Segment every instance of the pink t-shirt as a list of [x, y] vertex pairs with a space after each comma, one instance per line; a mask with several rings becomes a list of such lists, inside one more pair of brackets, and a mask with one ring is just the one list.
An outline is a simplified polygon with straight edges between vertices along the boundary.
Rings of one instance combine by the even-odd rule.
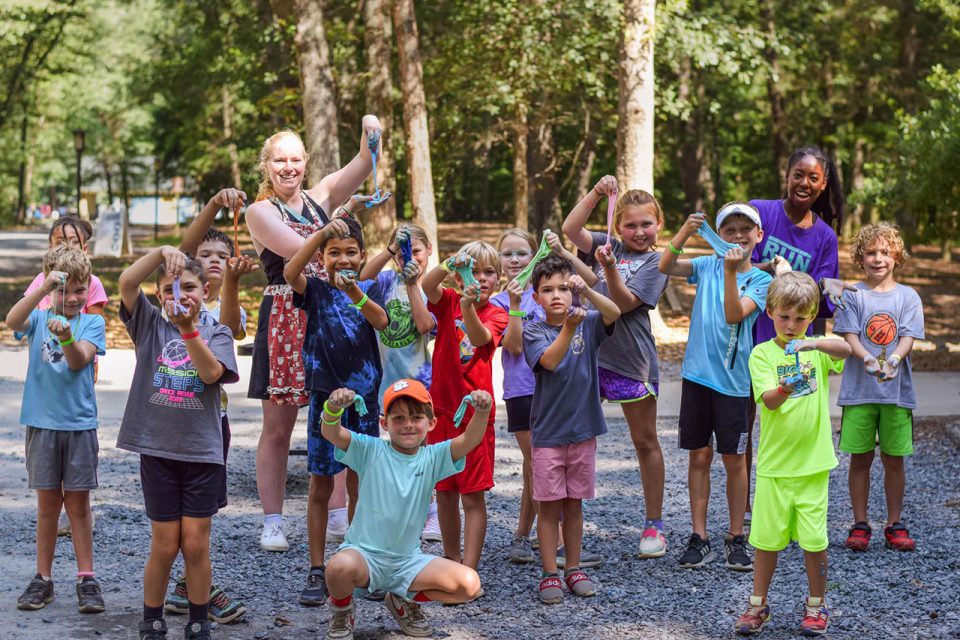
[[[91, 306], [108, 303], [109, 299], [101, 282], [95, 275], [91, 275], [87, 304], [83, 310], [86, 314]], [[45, 274], [39, 273], [24, 292], [24, 297], [41, 287], [45, 279]], [[49, 308], [51, 303], [49, 296], [45, 296], [37, 307], [40, 309], [45, 309]]]

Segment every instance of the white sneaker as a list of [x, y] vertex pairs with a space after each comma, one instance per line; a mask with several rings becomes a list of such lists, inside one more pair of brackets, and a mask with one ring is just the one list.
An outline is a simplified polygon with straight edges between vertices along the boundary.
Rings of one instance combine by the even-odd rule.
[[264, 524], [260, 539], [260, 545], [262, 549], [266, 551], [285, 552], [290, 548], [283, 530], [282, 525], [273, 523], [275, 524]]
[[349, 525], [347, 508], [331, 509], [328, 514], [328, 520], [326, 534], [328, 540], [337, 539], [342, 539], [347, 531]]
[[438, 518], [436, 512], [429, 513], [423, 530], [421, 536], [421, 541], [432, 542], [441, 542], [442, 538], [440, 530]]
[[[71, 534], [71, 524], [68, 516], [65, 510], [61, 512], [58, 520], [57, 531], [57, 536], [66, 536]], [[95, 514], [91, 509], [91, 528], [93, 528], [95, 521]]]

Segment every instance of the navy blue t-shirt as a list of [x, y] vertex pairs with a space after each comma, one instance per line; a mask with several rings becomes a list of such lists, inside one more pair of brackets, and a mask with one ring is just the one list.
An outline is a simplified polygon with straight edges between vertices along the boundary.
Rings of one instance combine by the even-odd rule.
[[[382, 371], [376, 333], [372, 325], [365, 319], [360, 311], [350, 306], [351, 301], [347, 295], [327, 282], [314, 277], [308, 277], [304, 294], [293, 293], [294, 304], [306, 312], [307, 326], [303, 349], [303, 360], [305, 375], [305, 389], [328, 394], [338, 388], [345, 387], [363, 397], [369, 411], [376, 415]], [[360, 288], [371, 300], [382, 306], [381, 288], [375, 280], [357, 282]]]

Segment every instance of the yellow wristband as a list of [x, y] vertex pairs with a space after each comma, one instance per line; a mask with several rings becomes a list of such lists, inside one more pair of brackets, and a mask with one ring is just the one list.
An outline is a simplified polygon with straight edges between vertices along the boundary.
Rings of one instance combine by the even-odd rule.
[[441, 269], [448, 273], [451, 273], [452, 271], [449, 265], [446, 260], [442, 261], [439, 265]]

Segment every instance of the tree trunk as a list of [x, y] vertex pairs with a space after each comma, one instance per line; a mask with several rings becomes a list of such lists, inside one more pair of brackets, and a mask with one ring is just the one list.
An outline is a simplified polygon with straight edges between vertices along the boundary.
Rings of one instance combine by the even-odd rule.
[[130, 203], [129, 184], [129, 173], [126, 158], [120, 161], [121, 182], [122, 196], [124, 204], [124, 209], [122, 219], [122, 238], [121, 255], [128, 256], [132, 254], [132, 245], [129, 230]]
[[683, 126], [683, 140], [678, 149], [681, 174], [681, 182], [689, 212], [704, 211], [704, 190], [702, 181], [705, 171], [705, 147], [704, 138], [701, 134], [703, 117], [703, 103], [705, 99], [705, 87], [699, 75], [694, 73], [689, 55], [682, 61], [679, 82], [678, 96], [681, 103], [687, 103], [691, 105], [690, 113]]
[[419, 39], [413, 0], [395, 0], [393, 4], [393, 21], [396, 34], [403, 99], [403, 112], [405, 135], [406, 156], [410, 196], [415, 222], [425, 229], [435, 250], [430, 260], [433, 265], [439, 250], [437, 235], [437, 220], [430, 154], [430, 143], [426, 102], [423, 84], [423, 74], [419, 51]]
[[302, 87], [302, 104], [306, 137], [305, 145], [310, 157], [307, 166], [308, 175], [311, 183], [316, 183], [325, 176], [340, 169], [340, 155], [337, 131], [337, 109], [334, 83], [331, 68], [330, 57], [323, 20], [324, 0], [296, 0], [297, 28], [295, 39], [298, 55]]
[[[863, 194], [865, 180], [864, 169], [866, 141], [863, 137], [857, 137], [854, 144], [854, 154], [851, 167], [851, 193]], [[843, 240], [849, 242], [862, 224], [865, 206], [861, 200], [844, 219], [842, 236]]]
[[103, 169], [107, 187], [108, 209], [112, 207], [114, 198], [112, 182], [112, 168], [109, 162], [105, 161], [103, 163]]
[[27, 146], [29, 122], [29, 113], [27, 109], [24, 109], [20, 130], [20, 163], [18, 177], [18, 192], [16, 214], [16, 221], [21, 224], [26, 221], [27, 159], [30, 153]]
[[654, 133], [654, 62], [655, 0], [624, 0], [625, 23], [620, 45], [619, 76], [619, 123], [617, 131], [617, 176], [621, 190], [640, 189], [653, 193]]
[[559, 230], [562, 220], [562, 213], [559, 202], [556, 175], [557, 161], [552, 126], [548, 121], [531, 128], [529, 150], [530, 194], [531, 212], [529, 229], [538, 239], [545, 228]]
[[786, 170], [786, 164], [788, 157], [788, 143], [786, 139], [787, 126], [783, 102], [783, 97], [779, 87], [781, 73], [776, 45], [778, 38], [776, 30], [775, 11], [773, 0], [762, 0], [760, 8], [766, 31], [767, 39], [764, 56], [768, 65], [767, 92], [770, 105], [771, 142], [774, 159], [774, 167], [778, 182], [778, 186]]
[[[394, 131], [391, 68], [391, 27], [388, 4], [381, 0], [364, 0], [365, 40], [369, 78], [366, 91], [368, 112], [378, 115], [385, 132], [389, 135]], [[365, 235], [368, 251], [381, 249], [387, 245], [391, 231], [396, 224], [396, 198], [391, 198], [365, 216]], [[381, 142], [381, 152], [377, 159], [377, 180], [382, 191], [390, 190], [395, 181], [395, 172], [392, 152], [387, 140]], [[373, 193], [374, 188], [372, 178], [367, 192]]]
[[920, 46], [917, 23], [917, 10], [915, 0], [901, 0], [897, 23], [900, 31], [901, 49], [899, 58], [898, 85], [901, 101], [907, 113], [913, 113], [916, 105], [918, 68], [917, 62]]
[[514, 226], [523, 229], [529, 229], [529, 219], [530, 205], [528, 175], [528, 137], [529, 133], [528, 120], [528, 109], [525, 102], [521, 102], [518, 106], [517, 118], [513, 126], [513, 179], [514, 201]]
[[242, 180], [239, 159], [238, 149], [233, 137], [232, 125], [233, 115], [233, 111], [232, 98], [229, 86], [225, 85], [222, 88], [222, 103], [223, 137], [227, 148], [230, 164], [232, 187], [238, 189], [242, 189]]

